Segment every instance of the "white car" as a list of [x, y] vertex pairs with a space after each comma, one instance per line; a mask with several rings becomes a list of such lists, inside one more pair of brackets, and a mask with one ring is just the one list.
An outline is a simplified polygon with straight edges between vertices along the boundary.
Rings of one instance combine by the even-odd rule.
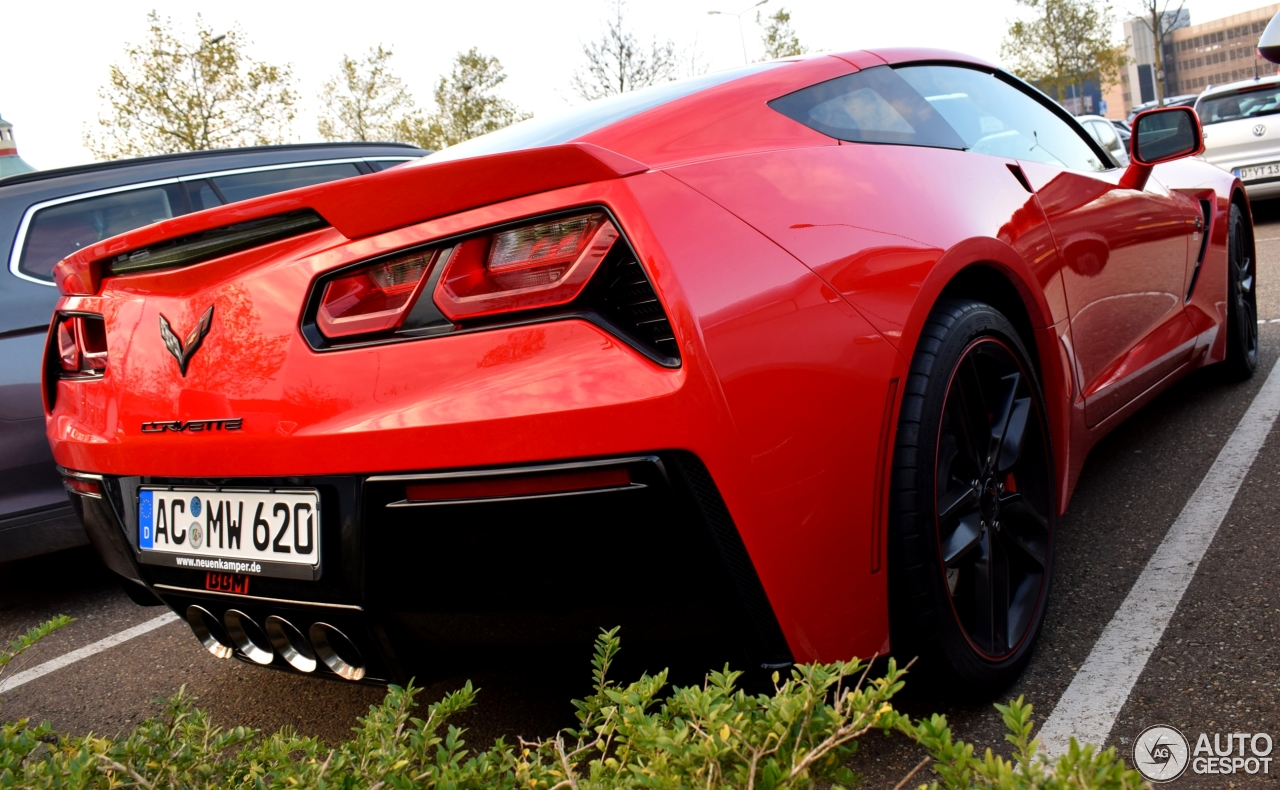
[[1204, 130], [1204, 159], [1231, 172], [1241, 179], [1250, 198], [1256, 199], [1280, 196], [1280, 75], [1232, 83], [1208, 89], [1198, 99], [1195, 108]]
[[1113, 156], [1121, 166], [1127, 166], [1129, 162], [1129, 135], [1116, 127], [1111, 120], [1098, 115], [1082, 115], [1075, 118], [1090, 135], [1095, 140]]

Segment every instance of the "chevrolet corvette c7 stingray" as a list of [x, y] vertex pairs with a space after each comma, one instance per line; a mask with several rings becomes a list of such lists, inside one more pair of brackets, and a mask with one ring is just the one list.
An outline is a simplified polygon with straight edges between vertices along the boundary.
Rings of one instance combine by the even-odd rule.
[[214, 655], [353, 680], [391, 681], [474, 655], [582, 639], [619, 622], [632, 640], [731, 640], [757, 667], [893, 653], [961, 692], [994, 694], [1025, 666], [1046, 612], [1057, 525], [1092, 444], [1186, 372], [1212, 364], [1240, 379], [1257, 366], [1256, 272], [1249, 204], [1238, 179], [1199, 160], [1200, 124], [1188, 107], [1150, 111], [1135, 120], [1130, 164], [1122, 166], [1044, 94], [993, 66], [955, 52], [876, 50], [775, 61], [637, 91], [501, 130], [382, 173], [297, 190], [163, 221], [82, 249], [56, 266], [61, 298], [46, 349], [45, 398], [51, 447], [98, 551], [139, 601], [170, 605]]

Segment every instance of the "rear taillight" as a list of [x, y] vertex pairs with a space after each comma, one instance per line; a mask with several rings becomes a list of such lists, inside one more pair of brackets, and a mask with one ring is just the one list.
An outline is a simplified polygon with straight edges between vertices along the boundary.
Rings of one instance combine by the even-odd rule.
[[321, 278], [310, 295], [301, 327], [309, 346], [318, 350], [469, 332], [502, 325], [572, 316], [595, 323], [661, 366], [680, 367], [679, 349], [667, 315], [639, 258], [612, 217], [601, 207], [475, 232], [357, 264]]
[[76, 314], [57, 316], [54, 338], [61, 377], [74, 378], [102, 375], [107, 366], [107, 345], [104, 319], [99, 315]]
[[578, 296], [620, 234], [604, 213], [593, 213], [549, 221], [504, 231], [463, 242], [450, 260], [433, 293], [435, 304], [445, 316], [454, 321], [477, 318], [506, 312], [554, 307], [569, 303]]
[[403, 321], [439, 255], [439, 251], [414, 253], [377, 262], [330, 281], [326, 286], [317, 316], [317, 324], [326, 337], [337, 338], [395, 329]]

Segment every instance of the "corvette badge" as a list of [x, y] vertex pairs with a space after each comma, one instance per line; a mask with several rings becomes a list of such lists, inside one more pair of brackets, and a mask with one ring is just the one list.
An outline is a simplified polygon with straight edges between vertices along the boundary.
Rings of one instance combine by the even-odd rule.
[[196, 326], [187, 337], [185, 344], [179, 340], [164, 315], [159, 316], [160, 333], [166, 347], [178, 363], [181, 374], [185, 377], [190, 360], [199, 347], [210, 329], [214, 306], [210, 306], [200, 318]]

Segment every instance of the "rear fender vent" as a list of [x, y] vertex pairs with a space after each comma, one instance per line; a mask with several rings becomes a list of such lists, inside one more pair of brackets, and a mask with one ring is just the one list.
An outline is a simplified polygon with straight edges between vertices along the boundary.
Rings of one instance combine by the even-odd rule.
[[599, 291], [592, 295], [599, 314], [614, 332], [623, 336], [656, 362], [667, 367], [679, 367], [681, 363], [680, 352], [667, 314], [637, 257], [627, 244], [623, 243], [615, 246], [597, 274]]
[[314, 211], [304, 210], [217, 228], [166, 241], [116, 256], [108, 261], [108, 273], [118, 275], [186, 266], [328, 227], [328, 223]]

